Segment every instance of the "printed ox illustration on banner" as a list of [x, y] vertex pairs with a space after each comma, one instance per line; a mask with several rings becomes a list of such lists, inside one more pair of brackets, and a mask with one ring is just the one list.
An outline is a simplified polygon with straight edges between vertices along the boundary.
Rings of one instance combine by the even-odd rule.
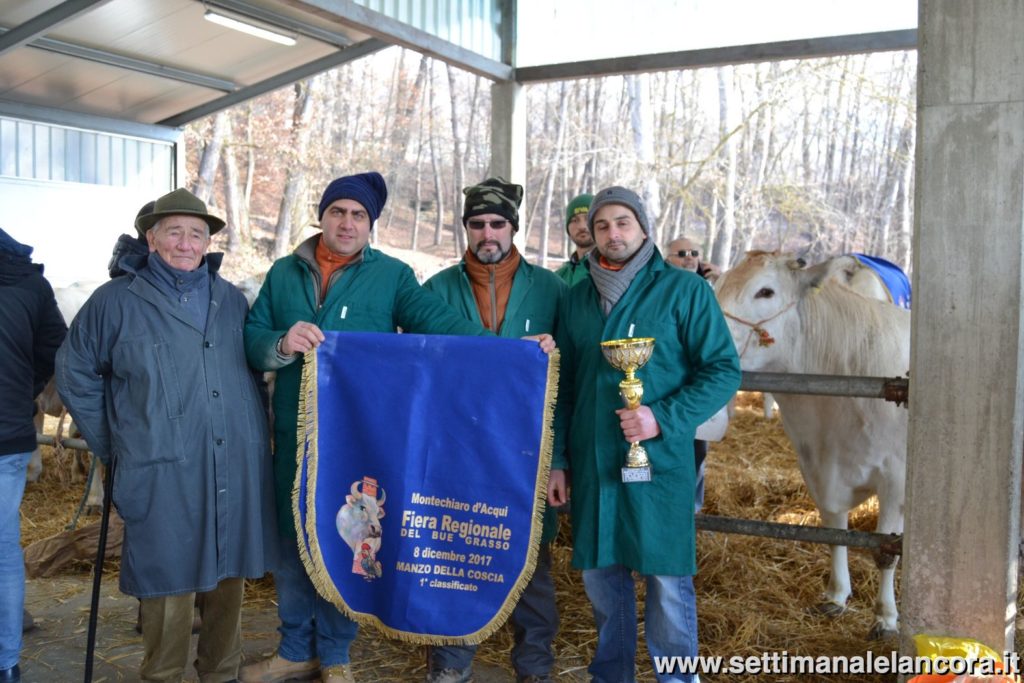
[[300, 408], [299, 468], [294, 496], [301, 554], [320, 593], [357, 621], [376, 626], [392, 637], [429, 644], [481, 642], [504, 622], [532, 574], [538, 550], [552, 447], [551, 423], [557, 389], [557, 355], [547, 356], [535, 342], [499, 338], [327, 332], [325, 343], [305, 357]]

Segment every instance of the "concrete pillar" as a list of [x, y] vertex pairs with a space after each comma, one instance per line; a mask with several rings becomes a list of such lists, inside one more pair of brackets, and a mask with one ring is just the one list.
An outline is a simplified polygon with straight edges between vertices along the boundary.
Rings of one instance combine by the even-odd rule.
[[492, 104], [491, 117], [491, 158], [489, 175], [501, 176], [510, 181], [524, 184], [526, 171], [526, 99], [523, 85], [515, 82], [499, 82], [491, 85]]
[[[500, 176], [511, 182], [526, 186], [526, 98], [524, 86], [516, 82], [498, 82], [491, 85], [491, 156], [489, 176]], [[514, 242], [521, 253], [526, 254], [522, 238], [526, 231], [522, 229], [516, 234]], [[525, 195], [520, 210], [521, 216], [528, 204]]]
[[911, 653], [909, 636], [922, 632], [975, 638], [997, 650], [1013, 648], [1020, 512], [1024, 348], [1021, 331], [1022, 239], [1024, 232], [1024, 23], [1024, 4], [1018, 0], [920, 0], [918, 96], [910, 419], [901, 626], [902, 646]]

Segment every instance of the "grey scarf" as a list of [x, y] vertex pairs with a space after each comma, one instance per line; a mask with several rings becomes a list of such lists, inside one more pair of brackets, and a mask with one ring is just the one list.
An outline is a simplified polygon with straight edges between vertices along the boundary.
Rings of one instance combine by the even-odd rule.
[[604, 315], [609, 315], [612, 309], [626, 291], [638, 272], [648, 263], [654, 252], [654, 244], [652, 239], [646, 238], [635, 254], [625, 265], [621, 270], [615, 271], [602, 267], [599, 262], [600, 255], [597, 249], [592, 250], [588, 256], [590, 262], [589, 273], [600, 296]]

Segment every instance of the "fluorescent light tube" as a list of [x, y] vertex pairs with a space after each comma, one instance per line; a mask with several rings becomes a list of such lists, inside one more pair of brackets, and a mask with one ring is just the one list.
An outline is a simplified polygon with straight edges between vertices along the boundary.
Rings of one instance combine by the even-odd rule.
[[296, 41], [293, 37], [267, 29], [209, 10], [204, 13], [204, 19], [228, 28], [283, 45], [290, 46], [296, 45]]

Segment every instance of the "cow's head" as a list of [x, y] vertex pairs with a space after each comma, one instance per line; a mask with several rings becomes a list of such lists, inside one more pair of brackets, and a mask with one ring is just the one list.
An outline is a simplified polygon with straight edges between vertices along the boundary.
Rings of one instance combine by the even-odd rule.
[[336, 517], [336, 524], [339, 534], [353, 549], [357, 548], [356, 544], [366, 538], [379, 538], [382, 534], [380, 520], [385, 514], [383, 506], [387, 496], [382, 488], [379, 497], [368, 495], [360, 491], [361, 481], [353, 482], [349, 495], [345, 497], [345, 504], [341, 506]]
[[813, 267], [807, 267], [804, 261], [791, 254], [776, 252], [753, 251], [747, 253], [737, 266], [723, 274], [715, 284], [716, 294], [727, 321], [744, 370], [759, 371], [784, 371], [795, 349], [799, 344], [799, 304], [806, 297], [813, 296], [824, 283], [837, 277], [838, 270], [846, 266], [845, 261], [834, 259]]

